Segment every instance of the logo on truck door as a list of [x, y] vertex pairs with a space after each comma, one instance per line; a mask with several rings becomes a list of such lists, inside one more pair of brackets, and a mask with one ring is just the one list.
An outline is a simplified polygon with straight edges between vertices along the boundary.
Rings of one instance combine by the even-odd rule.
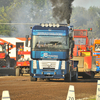
[[41, 58], [53, 58], [57, 59], [58, 57], [58, 55], [51, 55], [51, 52], [46, 51], [42, 51], [41, 54]]
[[42, 51], [41, 54], [41, 58], [47, 58], [49, 54], [50, 56], [51, 54], [51, 52], [46, 51], [48, 52]]

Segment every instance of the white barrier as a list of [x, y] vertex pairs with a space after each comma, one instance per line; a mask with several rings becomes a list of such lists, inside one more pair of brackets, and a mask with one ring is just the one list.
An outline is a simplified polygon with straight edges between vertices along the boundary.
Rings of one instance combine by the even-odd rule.
[[98, 80], [97, 85], [96, 98], [96, 100], [100, 100], [100, 80]]
[[70, 85], [69, 88], [66, 100], [75, 100], [75, 95], [74, 86], [72, 85]]
[[2, 99], [0, 100], [12, 100], [10, 98], [9, 91], [6, 90], [2, 92]]

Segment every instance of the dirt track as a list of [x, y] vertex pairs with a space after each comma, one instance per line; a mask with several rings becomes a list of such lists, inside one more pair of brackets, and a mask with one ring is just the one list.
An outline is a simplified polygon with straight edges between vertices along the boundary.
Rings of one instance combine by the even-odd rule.
[[28, 76], [18, 76], [20, 77], [12, 76], [0, 76], [0, 100], [2, 96], [2, 91], [5, 90], [9, 90], [10, 94], [11, 100], [66, 100], [67, 93], [68, 91], [69, 85], [74, 85], [75, 89], [75, 97], [76, 99], [88, 97], [94, 96], [96, 95], [97, 81], [99, 78], [96, 77], [94, 80], [85, 80], [79, 79], [79, 81], [77, 82], [64, 82], [61, 80], [52, 80], [49, 82], [32, 82], [30, 81], [30, 77]]

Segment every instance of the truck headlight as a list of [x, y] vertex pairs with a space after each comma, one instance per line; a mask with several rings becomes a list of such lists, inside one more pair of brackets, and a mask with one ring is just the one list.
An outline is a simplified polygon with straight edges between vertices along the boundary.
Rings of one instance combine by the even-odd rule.
[[65, 61], [62, 61], [61, 69], [65, 69]]
[[33, 69], [37, 69], [37, 65], [36, 60], [33, 60]]

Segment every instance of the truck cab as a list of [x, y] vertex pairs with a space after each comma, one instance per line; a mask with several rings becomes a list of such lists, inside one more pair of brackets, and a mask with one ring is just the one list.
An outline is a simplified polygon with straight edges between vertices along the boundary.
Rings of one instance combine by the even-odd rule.
[[9, 48], [13, 48], [11, 47], [9, 47], [9, 42], [8, 44], [3, 42], [0, 42], [0, 75], [4, 75], [13, 74], [14, 76], [14, 73], [10, 71], [12, 70], [10, 66], [10, 59], [9, 52], [10, 54], [9, 49]]
[[96, 56], [96, 71], [99, 72], [100, 70], [100, 39], [94, 39], [92, 47], [92, 53], [95, 58]]
[[78, 66], [78, 74], [79, 76], [83, 76], [83, 78], [94, 78], [94, 76], [96, 72], [96, 67], [95, 62], [96, 60], [94, 56], [92, 56], [91, 45], [89, 43], [88, 34], [88, 30], [86, 29], [74, 29], [74, 34], [73, 32], [74, 36], [74, 40], [75, 44], [73, 51], [73, 60], [78, 60], [79, 61]]
[[[75, 62], [71, 61], [70, 56], [72, 54], [70, 49], [74, 47], [69, 44], [72, 44], [73, 34], [73, 26], [61, 25], [61, 26], [58, 24], [40, 24], [42, 25], [37, 25], [32, 28], [31, 39], [31, 58], [32, 60], [30, 62], [30, 79], [31, 81], [35, 81], [38, 79], [36, 78], [45, 79], [58, 79], [63, 78], [65, 80], [69, 79], [71, 82], [71, 78], [75, 76], [77, 74], [74, 72], [77, 72], [77, 62]], [[76, 77], [75, 77], [76, 79], [78, 78]], [[75, 65], [76, 63], [76, 66], [73, 65]]]
[[74, 38], [75, 44], [74, 48], [73, 52], [74, 50], [73, 55], [75, 56], [80, 55], [81, 51], [88, 51], [90, 49], [88, 35], [88, 31], [85, 29], [74, 29], [73, 35], [74, 33]]

